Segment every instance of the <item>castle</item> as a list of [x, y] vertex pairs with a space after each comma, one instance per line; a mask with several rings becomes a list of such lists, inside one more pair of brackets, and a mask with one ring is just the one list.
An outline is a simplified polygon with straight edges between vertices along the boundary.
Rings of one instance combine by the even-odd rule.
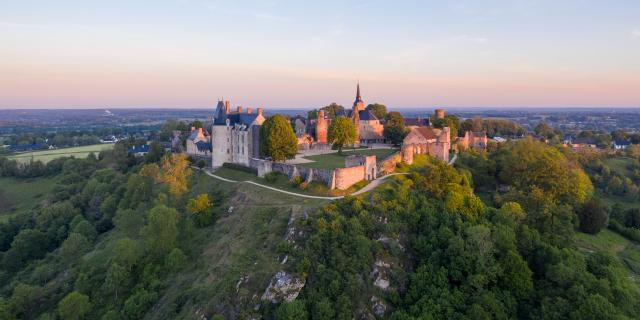
[[250, 158], [256, 158], [260, 156], [259, 145], [259, 129], [265, 119], [263, 115], [263, 108], [257, 107], [257, 113], [253, 113], [251, 108], [247, 107], [244, 113], [242, 106], [238, 106], [235, 112], [230, 112], [230, 102], [228, 101], [218, 101], [214, 117], [212, 128], [212, 149], [211, 153], [212, 161], [212, 167], [219, 167], [226, 163], [233, 163], [248, 166]]

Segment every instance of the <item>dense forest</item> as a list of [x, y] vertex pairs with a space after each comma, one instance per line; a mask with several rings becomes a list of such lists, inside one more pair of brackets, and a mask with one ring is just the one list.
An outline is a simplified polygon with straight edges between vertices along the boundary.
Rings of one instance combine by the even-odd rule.
[[[256, 202], [262, 191], [251, 193], [248, 187], [227, 190], [192, 168], [181, 154], [164, 154], [160, 149], [140, 158], [127, 154], [130, 141], [119, 142], [113, 150], [83, 159], [63, 158], [44, 164], [19, 165], [0, 157], [0, 179], [15, 182], [51, 182], [51, 191], [27, 208], [0, 196], [0, 212], [11, 212], [0, 220], [0, 319], [111, 319], [170, 318], [359, 319], [363, 318], [414, 319], [448, 318], [469, 319], [515, 318], [530, 319], [615, 319], [636, 318], [640, 292], [628, 269], [608, 252], [582, 250], [576, 246], [577, 234], [596, 234], [607, 228], [639, 242], [640, 211], [631, 207], [616, 207], [602, 201], [602, 196], [631, 197], [608, 187], [611, 179], [624, 175], [611, 168], [604, 156], [579, 155], [565, 148], [549, 146], [532, 139], [503, 143], [490, 152], [464, 152], [454, 167], [421, 155], [412, 166], [398, 165], [399, 174], [371, 193], [330, 202], [308, 202], [290, 205], [300, 199], [277, 199], [268, 195]], [[271, 278], [280, 268], [306, 283], [295, 300], [271, 303], [259, 300]], [[283, 242], [283, 232], [295, 235]]]

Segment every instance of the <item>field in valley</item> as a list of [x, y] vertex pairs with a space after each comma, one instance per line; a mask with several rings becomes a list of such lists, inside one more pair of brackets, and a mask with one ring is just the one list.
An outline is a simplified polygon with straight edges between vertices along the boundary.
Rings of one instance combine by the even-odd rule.
[[26, 163], [32, 161], [41, 161], [45, 163], [60, 157], [72, 156], [78, 158], [86, 158], [91, 152], [97, 155], [100, 151], [113, 149], [114, 144], [96, 144], [94, 145], [90, 145], [77, 147], [57, 149], [37, 151], [14, 154], [6, 157], [10, 159], [14, 159], [20, 162]]

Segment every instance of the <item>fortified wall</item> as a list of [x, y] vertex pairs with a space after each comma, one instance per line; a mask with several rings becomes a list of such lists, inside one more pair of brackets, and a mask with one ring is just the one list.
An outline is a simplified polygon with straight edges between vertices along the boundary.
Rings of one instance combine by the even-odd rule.
[[327, 169], [308, 168], [300, 165], [283, 163], [260, 159], [250, 158], [250, 167], [256, 169], [259, 177], [263, 177], [270, 172], [277, 172], [285, 175], [290, 179], [296, 176], [300, 176], [305, 182], [319, 181], [324, 183], [331, 189], [336, 189], [343, 190], [347, 189], [357, 182], [364, 180], [374, 180], [378, 175], [378, 168], [375, 156], [350, 156], [345, 159], [345, 168]]

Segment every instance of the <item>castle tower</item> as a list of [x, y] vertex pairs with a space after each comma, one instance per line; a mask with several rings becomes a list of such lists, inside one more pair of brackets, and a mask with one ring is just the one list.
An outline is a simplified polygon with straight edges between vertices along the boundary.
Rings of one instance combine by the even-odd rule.
[[319, 110], [317, 115], [316, 128], [315, 133], [316, 131], [316, 142], [319, 143], [327, 143], [328, 122], [325, 118], [324, 110]]
[[435, 119], [444, 119], [445, 117], [445, 113], [444, 109], [435, 109], [434, 114], [435, 115]]

